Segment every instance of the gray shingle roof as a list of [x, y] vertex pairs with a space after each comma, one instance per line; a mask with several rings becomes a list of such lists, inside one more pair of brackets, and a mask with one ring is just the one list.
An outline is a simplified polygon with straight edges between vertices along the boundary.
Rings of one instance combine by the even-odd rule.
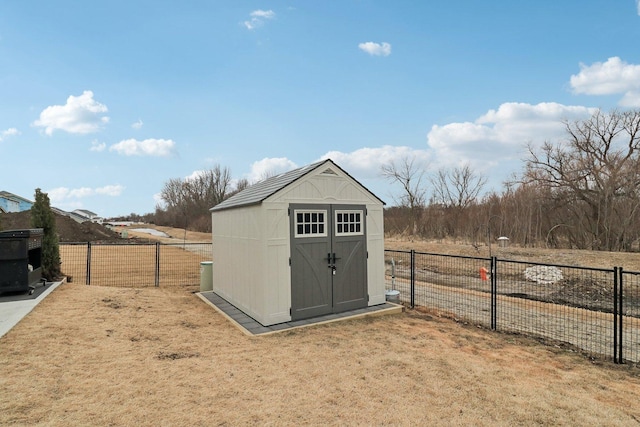
[[309, 172], [313, 170], [320, 165], [330, 161], [329, 159], [321, 162], [314, 163], [267, 179], [257, 183], [236, 194], [228, 199], [211, 208], [211, 211], [214, 211], [256, 204], [260, 203], [268, 197]]
[[[268, 197], [312, 171], [328, 163], [333, 165], [344, 172], [345, 174], [350, 175], [329, 159], [327, 159], [272, 177], [257, 183], [238, 193], [210, 209], [212, 211], [216, 211], [261, 203]], [[364, 187], [363, 188], [377, 198], [374, 194]]]

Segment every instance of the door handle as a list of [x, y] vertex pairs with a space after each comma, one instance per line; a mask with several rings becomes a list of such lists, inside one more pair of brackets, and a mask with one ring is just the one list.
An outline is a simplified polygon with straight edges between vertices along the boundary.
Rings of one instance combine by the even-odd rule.
[[336, 257], [336, 254], [334, 253], [332, 254], [333, 264], [337, 263], [336, 262], [336, 260], [342, 259], [340, 257]]

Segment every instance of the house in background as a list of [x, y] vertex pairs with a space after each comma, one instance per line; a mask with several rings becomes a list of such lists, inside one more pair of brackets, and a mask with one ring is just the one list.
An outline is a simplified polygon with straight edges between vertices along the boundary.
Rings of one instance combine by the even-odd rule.
[[[72, 213], [82, 218], [86, 221], [90, 221], [96, 223], [100, 223], [100, 225], [103, 221], [103, 218], [99, 216], [95, 213], [91, 211], [83, 209], [77, 209], [72, 212]], [[79, 221], [82, 222], [84, 221]]]
[[31, 209], [33, 202], [29, 200], [6, 191], [0, 191], [0, 210], [5, 213], [9, 213], [27, 211]]
[[[6, 191], [0, 191], [0, 213], [14, 213], [18, 212], [29, 211], [33, 205], [34, 202]], [[104, 219], [92, 211], [81, 209], [77, 209], [72, 212], [68, 212], [52, 206], [51, 208], [54, 213], [72, 218], [74, 221], [81, 223], [90, 221], [91, 222], [102, 224]]]

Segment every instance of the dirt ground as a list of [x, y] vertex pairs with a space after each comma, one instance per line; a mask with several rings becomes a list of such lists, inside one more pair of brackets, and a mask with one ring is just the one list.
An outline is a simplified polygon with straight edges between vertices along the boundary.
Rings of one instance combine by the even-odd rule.
[[[212, 237], [211, 233], [198, 232], [175, 228], [150, 224], [145, 224], [143, 225], [133, 225], [126, 228], [129, 236], [141, 240], [145, 239], [155, 241], [159, 241], [165, 243], [179, 243], [183, 242], [190, 243], [212, 243]], [[163, 232], [170, 237], [164, 237], [154, 236], [148, 233], [132, 231], [136, 229], [150, 228]]]
[[414, 310], [397, 315], [328, 324], [261, 337], [247, 337], [189, 290], [162, 288], [132, 289], [86, 286], [71, 283], [60, 286], [0, 341], [0, 425], [165, 425], [479, 425], [638, 425], [640, 421], [640, 372], [635, 368], [593, 361], [567, 349], [543, 345], [524, 337], [494, 333]]
[[[95, 224], [90, 222], [85, 222], [81, 224], [66, 216], [55, 214], [56, 229], [60, 242], [109, 242], [122, 240], [119, 234], [99, 224]], [[30, 211], [15, 213], [4, 213], [0, 214], [0, 222], [2, 230], [21, 229], [32, 229], [30, 221]]]

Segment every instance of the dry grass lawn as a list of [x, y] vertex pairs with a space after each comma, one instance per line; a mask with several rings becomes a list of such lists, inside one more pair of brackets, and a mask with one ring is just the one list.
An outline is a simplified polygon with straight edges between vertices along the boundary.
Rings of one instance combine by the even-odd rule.
[[470, 244], [447, 242], [424, 241], [397, 237], [386, 237], [385, 242], [385, 250], [413, 250], [421, 252], [450, 255], [458, 255], [474, 257], [488, 257], [492, 255], [502, 259], [537, 262], [542, 263], [610, 269], [615, 266], [622, 267], [626, 270], [640, 272], [640, 254], [629, 252], [612, 252], [569, 249], [525, 248], [512, 245], [505, 248], [501, 248], [494, 244], [489, 248], [486, 244], [482, 243], [476, 248]]
[[72, 284], [62, 284], [0, 341], [0, 425], [44, 425], [49, 426], [94, 425], [204, 426], [217, 425], [636, 425], [640, 422], [640, 374], [638, 369], [591, 361], [569, 350], [539, 344], [527, 338], [498, 334], [415, 311], [391, 316], [341, 322], [261, 337], [247, 337], [191, 292], [195, 289], [169, 288], [125, 289]]

